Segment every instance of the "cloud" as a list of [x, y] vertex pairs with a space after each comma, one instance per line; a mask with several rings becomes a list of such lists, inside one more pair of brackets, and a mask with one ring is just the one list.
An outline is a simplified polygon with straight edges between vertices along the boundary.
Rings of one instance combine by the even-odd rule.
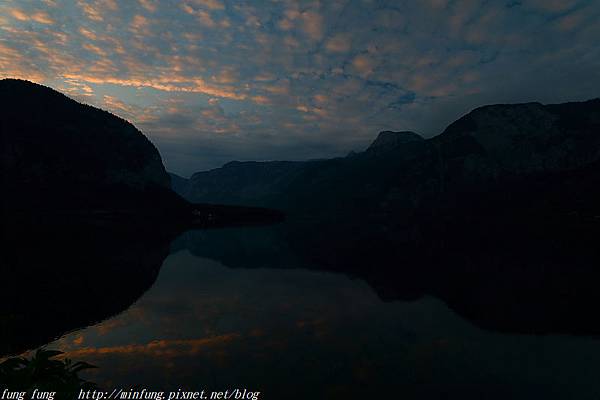
[[371, 55], [367, 54], [358, 54], [352, 61], [352, 65], [358, 73], [359, 75], [363, 76], [367, 76], [372, 73], [375, 66], [375, 61]]
[[215, 0], [194, 0], [195, 3], [203, 7], [205, 7], [212, 10], [222, 10], [226, 7], [224, 5], [221, 1]]
[[34, 21], [35, 21], [42, 24], [54, 24], [54, 20], [50, 18], [48, 14], [44, 12], [37, 12], [33, 14], [32, 14], [30, 18]]
[[267, 105], [271, 103], [271, 102], [270, 98], [260, 95], [256, 95], [258, 96], [253, 96], [252, 99], [255, 103], [263, 105]]
[[[426, 0], [421, 2], [329, 1], [274, 1], [256, 6], [251, 3], [226, 0], [187, 0], [176, 4], [155, 0], [120, 2], [110, 0], [63, 2], [0, 2], [0, 76], [24, 78], [47, 84], [83, 101], [106, 108], [132, 121], [158, 143], [167, 163], [187, 171], [198, 166], [215, 167], [228, 159], [309, 158], [338, 155], [364, 147], [382, 129], [411, 129], [428, 136], [439, 133], [446, 124], [473, 107], [488, 103], [535, 101], [548, 102], [571, 101], [597, 96], [595, 90], [600, 84], [600, 56], [597, 45], [600, 3], [588, 0], [497, 2], [470, 0]], [[194, 160], [189, 149], [197, 150], [201, 160]]]
[[64, 78], [97, 84], [108, 84], [141, 88], [145, 87], [167, 92], [177, 92], [200, 93], [208, 95], [239, 100], [246, 99], [246, 95], [223, 89], [205, 83], [203, 79], [199, 77], [192, 77], [188, 78], [175, 76], [167, 77], [161, 77], [153, 79], [138, 79], [111, 77], [111, 76], [100, 77], [89, 75], [63, 74]]
[[157, 3], [156, 3], [152, 0], [138, 0], [139, 4], [147, 11], [151, 13], [154, 13], [157, 9]]
[[[129, 29], [138, 40], [146, 41], [155, 34], [151, 28], [151, 20], [143, 15], [139, 14], [134, 15], [129, 24]], [[140, 46], [144, 49], [148, 50], [151, 47], [146, 43], [134, 42], [133, 45], [136, 46]]]
[[213, 76], [212, 78], [215, 82], [223, 84], [231, 84], [236, 82], [237, 80], [237, 72], [234, 68], [230, 67], [226, 67], [221, 70], [218, 74]]
[[34, 21], [43, 24], [50, 25], [55, 23], [53, 19], [46, 12], [40, 11], [29, 14], [19, 9], [10, 9], [9, 13], [17, 20], [25, 22], [26, 21]]
[[294, 25], [293, 21], [289, 20], [291, 19], [283, 18], [278, 23], [279, 28], [286, 31], [293, 29]]
[[88, 19], [89, 19], [93, 21], [102, 21], [105, 19], [104, 18], [101, 11], [93, 5], [83, 0], [78, 0], [78, 2], [77, 3], [84, 13]]
[[136, 115], [136, 108], [123, 102], [117, 98], [113, 96], [107, 95], [103, 95], [103, 104], [104, 108], [112, 111], [116, 114], [122, 116], [124, 115], [130, 117]]
[[85, 28], [86, 27], [80, 27], [78, 32], [86, 38], [92, 40], [97, 40], [98, 38], [96, 34], [90, 30]]
[[201, 23], [207, 27], [211, 28], [216, 26], [216, 24], [209, 13], [205, 11], [201, 10], [199, 10], [195, 12], [195, 14]]
[[328, 51], [333, 52], [343, 53], [348, 51], [351, 47], [350, 39], [348, 34], [339, 33], [335, 35], [328, 40], [325, 46]]
[[12, 15], [12, 17], [20, 21], [27, 21], [30, 19], [27, 13], [24, 12], [19, 9], [12, 9], [8, 12]]
[[179, 340], [169, 339], [157, 340], [144, 344], [132, 344], [116, 346], [98, 347], [84, 347], [79, 349], [66, 352], [64, 356], [71, 358], [79, 359], [83, 357], [96, 356], [105, 356], [117, 354], [122, 355], [136, 355], [168, 357], [175, 357], [184, 355], [189, 356], [195, 355], [211, 347], [221, 345], [227, 344], [239, 338], [241, 335], [232, 333], [218, 336], [194, 339], [185, 339]]
[[323, 18], [318, 12], [314, 11], [306, 11], [299, 15], [299, 18], [302, 22], [301, 26], [303, 31], [306, 33], [308, 37], [314, 40], [319, 40], [322, 38], [324, 29], [323, 24], [324, 23]]

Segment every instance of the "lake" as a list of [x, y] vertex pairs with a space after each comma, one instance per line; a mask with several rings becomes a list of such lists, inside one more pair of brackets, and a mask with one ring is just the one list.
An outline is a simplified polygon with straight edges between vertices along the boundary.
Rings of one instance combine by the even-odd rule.
[[[596, 399], [600, 398], [600, 341], [591, 334], [526, 334], [483, 329], [448, 307], [444, 301], [427, 294], [408, 300], [384, 300], [367, 282], [353, 274], [326, 271], [300, 260], [278, 237], [279, 227], [247, 227], [188, 232], [174, 241], [156, 276], [142, 289], [136, 288], [139, 298], [112, 317], [71, 332], [48, 344], [47, 348], [63, 350], [72, 359], [90, 362], [99, 368], [85, 373], [84, 377], [109, 390], [116, 388], [146, 388], [150, 390], [222, 390], [239, 388], [261, 393], [264, 399], [317, 399], [380, 398], [421, 399], [457, 398], [466, 399]], [[110, 298], [113, 292], [109, 286], [102, 293]], [[377, 269], [377, 265], [364, 265], [364, 269]], [[127, 284], [120, 284], [118, 291], [127, 290]]]

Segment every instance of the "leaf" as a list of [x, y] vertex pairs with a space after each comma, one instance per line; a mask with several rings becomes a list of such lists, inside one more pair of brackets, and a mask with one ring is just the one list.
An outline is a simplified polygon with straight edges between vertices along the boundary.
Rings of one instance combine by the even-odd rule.
[[36, 358], [50, 359], [51, 358], [64, 354], [62, 351], [54, 350], [39, 349], [36, 353]]
[[72, 372], [77, 373], [83, 370], [90, 369], [95, 369], [99, 367], [93, 365], [86, 362], [81, 361], [79, 362], [74, 363], [70, 369]]

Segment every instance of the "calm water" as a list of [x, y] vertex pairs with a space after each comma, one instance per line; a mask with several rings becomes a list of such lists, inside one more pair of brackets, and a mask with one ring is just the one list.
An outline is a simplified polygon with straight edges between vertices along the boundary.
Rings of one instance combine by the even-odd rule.
[[[188, 390], [245, 388], [262, 392], [265, 399], [395, 398], [404, 399], [453, 398], [600, 399], [600, 340], [585, 336], [504, 334], [482, 330], [459, 316], [438, 299], [426, 296], [414, 301], [384, 302], [365, 281], [341, 274], [297, 268], [285, 268], [287, 249], [279, 249], [275, 255], [264, 254], [264, 247], [274, 247], [272, 239], [261, 240], [271, 232], [265, 227], [206, 231], [194, 240], [194, 254], [184, 246], [175, 245], [163, 264], [155, 283], [127, 310], [98, 324], [68, 334], [47, 346], [64, 350], [71, 359], [87, 361], [99, 367], [84, 376], [106, 389], [140, 387], [158, 390]], [[265, 268], [254, 258], [248, 257], [248, 268], [238, 256], [233, 269], [226, 260], [241, 252], [252, 253], [253, 249], [263, 257]], [[231, 237], [249, 237], [242, 250]], [[220, 243], [220, 251], [214, 251], [215, 243]], [[197, 254], [216, 254], [209, 257]]]

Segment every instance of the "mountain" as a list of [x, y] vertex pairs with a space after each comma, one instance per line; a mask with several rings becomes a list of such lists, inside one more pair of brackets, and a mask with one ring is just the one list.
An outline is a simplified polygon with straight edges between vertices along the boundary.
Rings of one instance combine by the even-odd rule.
[[600, 159], [600, 98], [584, 102], [553, 105], [544, 105], [537, 103], [485, 106], [475, 110], [448, 126], [441, 135], [433, 139], [441, 149], [451, 153], [445, 158], [457, 157], [462, 160], [465, 168], [469, 168], [466, 158], [485, 160], [489, 173], [497, 175], [524, 175], [539, 172], [559, 171], [577, 168], [594, 162]]
[[[353, 152], [346, 157], [331, 159], [322, 159], [306, 161], [287, 161], [249, 162], [232, 161], [219, 168], [196, 173], [186, 182], [178, 180], [178, 184], [172, 186], [173, 190], [193, 202], [219, 203], [237, 205], [270, 206], [290, 211], [295, 209], [293, 200], [300, 193], [316, 200], [323, 199], [322, 193], [330, 192], [329, 183], [337, 186], [344, 181], [353, 180], [361, 175], [365, 179], [378, 179], [368, 174], [376, 169], [385, 167], [383, 161], [390, 155], [401, 153], [400, 146], [409, 151], [425, 140], [414, 132], [392, 132], [386, 131], [381, 133], [375, 141], [366, 151], [359, 153]], [[348, 197], [362, 197], [360, 191], [347, 181]]]
[[584, 102], [549, 105], [534, 103], [484, 106], [476, 109], [451, 124], [439, 135], [426, 140], [413, 132], [381, 132], [377, 138], [365, 151], [340, 158], [303, 162], [233, 162], [213, 170], [194, 174], [182, 195], [193, 201], [218, 201], [241, 204], [275, 207], [294, 213], [345, 213], [392, 214], [430, 207], [441, 209], [457, 202], [469, 192], [493, 191], [491, 186], [520, 184], [526, 187], [525, 181], [585, 168], [592, 168], [600, 159], [600, 98]]
[[171, 186], [172, 190], [176, 192], [177, 193], [185, 193], [189, 184], [189, 179], [180, 176], [174, 173], [168, 173], [170, 178]]
[[[276, 179], [268, 180], [271, 163], [238, 163], [201, 174], [204, 183], [220, 175], [220, 193], [230, 192], [232, 201], [241, 201], [240, 192], [254, 183], [248, 178], [240, 188], [233, 183], [242, 176], [250, 176], [246, 168], [262, 171], [263, 186], [271, 186], [268, 195], [255, 192], [251, 202], [285, 209], [290, 216], [287, 223], [276, 227], [276, 234], [265, 234], [259, 252], [248, 251], [260, 239], [251, 233], [218, 232], [228, 240], [207, 238], [202, 246], [192, 246], [191, 251], [219, 259], [234, 266], [256, 266], [273, 264], [298, 266], [339, 271], [363, 278], [385, 299], [415, 299], [427, 294], [438, 297], [459, 314], [485, 328], [509, 332], [534, 333], [552, 332], [598, 334], [600, 325], [593, 315], [600, 298], [598, 290], [600, 250], [596, 240], [600, 235], [600, 99], [548, 106], [537, 103], [486, 106], [475, 109], [448, 126], [439, 136], [428, 139], [401, 140], [389, 132], [379, 136], [374, 147], [347, 157], [299, 163], [292, 174], [278, 174]], [[203, 198], [215, 195], [207, 184], [202, 190]]]
[[26, 81], [13, 79], [0, 80], [0, 97], [1, 183], [4, 189], [3, 204], [5, 209], [28, 211], [82, 211], [144, 213], [158, 214], [189, 213], [191, 209], [188, 203], [170, 190], [170, 180], [157, 149], [143, 134], [130, 123], [105, 111], [79, 103], [52, 89]]
[[366, 152], [373, 153], [387, 152], [393, 150], [406, 143], [419, 142], [424, 140], [421, 136], [413, 132], [409, 131], [396, 132], [390, 131], [382, 131], [367, 149]]
[[190, 201], [200, 203], [216, 203], [234, 205], [243, 205], [264, 206], [270, 203], [267, 199], [272, 198], [279, 198], [285, 195], [285, 184], [293, 179], [296, 175], [308, 162], [273, 161], [269, 162], [242, 162], [234, 161], [224, 165], [223, 167], [208, 171], [193, 174], [186, 184], [180, 180], [175, 181], [180, 184], [172, 186], [173, 190]]
[[255, 223], [273, 218], [281, 218], [281, 214], [261, 209], [225, 207], [221, 206], [192, 204], [171, 190], [172, 179], [175, 187], [185, 185], [186, 180], [177, 176], [170, 177], [164, 167], [158, 150], [141, 132], [130, 123], [106, 111], [80, 103], [50, 88], [23, 80], [5, 79], [0, 81], [0, 183], [4, 192], [0, 202], [4, 220], [14, 216], [50, 214], [89, 216], [112, 219], [135, 218], [141, 223], [153, 223], [217, 225], [248, 222]]

